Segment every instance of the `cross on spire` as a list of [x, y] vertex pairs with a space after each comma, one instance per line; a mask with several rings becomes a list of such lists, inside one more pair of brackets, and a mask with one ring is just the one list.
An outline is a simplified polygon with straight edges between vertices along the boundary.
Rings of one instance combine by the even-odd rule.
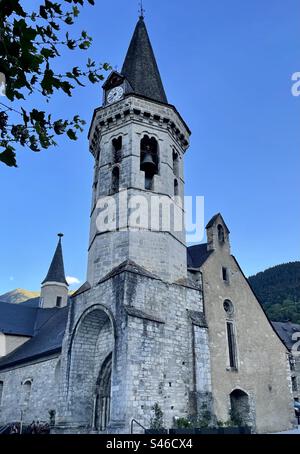
[[142, 19], [144, 19], [145, 9], [143, 7], [143, 0], [140, 0], [140, 4], [139, 5], [140, 7], [139, 11], [141, 20]]

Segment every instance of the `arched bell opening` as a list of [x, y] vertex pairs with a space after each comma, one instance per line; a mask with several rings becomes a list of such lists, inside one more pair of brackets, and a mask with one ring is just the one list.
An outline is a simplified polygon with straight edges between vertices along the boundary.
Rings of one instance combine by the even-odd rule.
[[140, 160], [140, 170], [145, 172], [145, 189], [149, 190], [153, 190], [153, 183], [154, 175], [158, 175], [158, 166], [159, 162], [158, 149], [158, 144], [157, 140], [153, 137], [150, 138], [148, 135], [145, 135], [141, 141]]

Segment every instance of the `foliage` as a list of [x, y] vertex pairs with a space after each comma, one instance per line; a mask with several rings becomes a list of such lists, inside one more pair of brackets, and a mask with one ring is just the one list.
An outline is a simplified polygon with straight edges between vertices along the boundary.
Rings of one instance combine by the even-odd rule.
[[150, 420], [150, 429], [153, 430], [159, 430], [163, 428], [164, 428], [163, 413], [158, 403], [155, 403], [151, 409], [154, 413]]
[[179, 429], [186, 428], [191, 428], [192, 426], [191, 420], [187, 418], [183, 418], [183, 417], [181, 418], [177, 418], [174, 422], [174, 427]]
[[240, 427], [244, 425], [243, 421], [239, 414], [235, 411], [233, 410], [235, 409], [230, 409], [230, 418], [228, 422], [229, 425], [230, 423], [230, 426], [235, 426]]
[[299, 261], [279, 265], [268, 269], [263, 272], [259, 273], [254, 276], [249, 277], [249, 281], [256, 294], [263, 305], [269, 317], [273, 321], [285, 321], [290, 320], [295, 323], [300, 323], [300, 262]]
[[[6, 96], [10, 102], [18, 100], [23, 101], [36, 92], [40, 100], [44, 99], [48, 102], [54, 93], [60, 91], [71, 97], [75, 86], [84, 86], [85, 80], [93, 84], [104, 79], [103, 71], [110, 69], [107, 63], [96, 66], [95, 62], [89, 59], [83, 69], [76, 66], [62, 73], [57, 74], [54, 69], [54, 62], [61, 54], [61, 49], [66, 49], [71, 52], [76, 49], [83, 50], [88, 50], [93, 39], [83, 30], [79, 36], [73, 37], [61, 29], [70, 28], [80, 13], [79, 7], [83, 7], [87, 3], [94, 6], [94, 0], [62, 0], [56, 1], [42, 0], [37, 11], [28, 11], [31, 2], [22, 2], [27, 6], [21, 5], [21, 0], [0, 0], [0, 73], [4, 74], [6, 79]], [[85, 122], [77, 115], [70, 119], [53, 118], [50, 113], [34, 108], [27, 111], [24, 105], [18, 110], [0, 102], [0, 161], [9, 166], [16, 166], [15, 144], [28, 147], [35, 152], [48, 148], [56, 144], [54, 137], [58, 135], [65, 135], [72, 140], [77, 140], [77, 132], [82, 131]], [[18, 123], [14, 123], [12, 119], [16, 112], [20, 119]]]
[[212, 416], [210, 412], [206, 411], [201, 414], [201, 416], [195, 417], [189, 416], [191, 417], [185, 418], [179, 418], [175, 420], [175, 425], [174, 423], [175, 428], [181, 429], [182, 428], [207, 428], [212, 426]]

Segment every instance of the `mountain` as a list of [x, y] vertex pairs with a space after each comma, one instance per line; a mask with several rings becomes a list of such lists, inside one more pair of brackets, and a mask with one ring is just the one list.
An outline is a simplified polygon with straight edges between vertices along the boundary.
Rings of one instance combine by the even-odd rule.
[[296, 261], [275, 266], [248, 278], [249, 281], [252, 287], [259, 299], [262, 303], [269, 317], [273, 321], [285, 321], [290, 320], [295, 323], [300, 323], [300, 261]]
[[2, 295], [0, 295], [0, 302], [10, 303], [15, 304], [21, 303], [29, 299], [38, 297], [41, 294], [38, 292], [30, 291], [23, 289], [18, 288], [14, 290], [13, 290]]

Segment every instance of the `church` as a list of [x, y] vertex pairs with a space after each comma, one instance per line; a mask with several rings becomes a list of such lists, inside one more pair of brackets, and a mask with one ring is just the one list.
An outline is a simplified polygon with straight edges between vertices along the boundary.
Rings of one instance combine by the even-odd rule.
[[[162, 411], [165, 428], [173, 428], [179, 418], [209, 419], [209, 423], [226, 422], [234, 415], [254, 433], [276, 432], [290, 429], [294, 422], [293, 401], [287, 349], [273, 328], [230, 249], [230, 232], [221, 214], [217, 214], [206, 224], [207, 243], [186, 247], [185, 232], [173, 228], [155, 229], [120, 224], [121, 211], [117, 216], [115, 229], [96, 228], [99, 211], [98, 199], [109, 197], [118, 203], [125, 189], [129, 200], [138, 197], [149, 202], [152, 196], [162, 196], [171, 201], [184, 196], [184, 157], [189, 146], [190, 130], [176, 108], [168, 101], [142, 14], [136, 26], [122, 69], [111, 73], [103, 86], [103, 104], [94, 111], [89, 133], [89, 147], [94, 159], [90, 232], [86, 282], [70, 297], [65, 276], [61, 234], [47, 274], [41, 285], [41, 297], [17, 305], [0, 303], [0, 426], [21, 420], [25, 425], [33, 420], [51, 421], [51, 432], [56, 433], [130, 433], [132, 426], [137, 434], [142, 426], [149, 428], [153, 406], [157, 403]], [[183, 219], [184, 207], [178, 206], [178, 211]]]

